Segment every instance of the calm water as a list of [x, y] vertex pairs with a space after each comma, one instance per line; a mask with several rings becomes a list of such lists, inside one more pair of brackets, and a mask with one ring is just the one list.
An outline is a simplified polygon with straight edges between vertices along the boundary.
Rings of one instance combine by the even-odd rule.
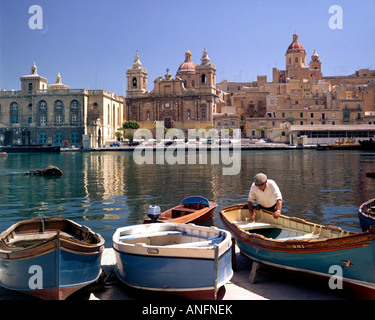
[[[219, 209], [232, 204], [245, 203], [253, 176], [259, 172], [263, 172], [278, 182], [284, 198], [283, 213], [318, 223], [336, 225], [352, 231], [360, 231], [357, 215], [358, 205], [375, 197], [375, 179], [365, 177], [365, 172], [375, 169], [375, 153], [356, 151], [277, 150], [273, 151], [242, 151], [241, 156], [241, 173], [235, 176], [222, 176], [222, 165], [210, 164], [140, 165], [135, 164], [132, 152], [63, 152], [59, 154], [10, 154], [7, 159], [0, 158], [0, 231], [4, 230], [17, 221], [40, 216], [58, 216], [68, 218], [85, 225], [100, 233], [106, 239], [106, 247], [111, 247], [112, 243], [111, 238], [116, 228], [143, 222], [149, 205], [159, 205], [164, 210], [177, 204], [185, 197], [191, 195], [201, 195], [217, 202], [219, 206], [213, 219], [208, 224], [223, 227], [218, 216]], [[25, 175], [25, 172], [43, 168], [50, 164], [58, 166], [64, 173], [62, 178], [49, 178]]]

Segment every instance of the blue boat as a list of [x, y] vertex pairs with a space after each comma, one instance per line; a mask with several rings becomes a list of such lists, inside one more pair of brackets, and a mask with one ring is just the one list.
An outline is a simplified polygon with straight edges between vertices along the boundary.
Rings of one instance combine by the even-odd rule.
[[367, 231], [371, 229], [371, 227], [375, 225], [375, 199], [372, 199], [364, 203], [359, 207], [358, 216], [360, 223], [360, 225], [363, 231]]
[[224, 284], [230, 280], [233, 274], [231, 256], [231, 237], [228, 231], [212, 227], [197, 226], [193, 224], [165, 223], [155, 223], [118, 228], [113, 236], [113, 246], [116, 258], [116, 272], [119, 279], [129, 286], [140, 289], [165, 292], [178, 295], [188, 299], [216, 299], [218, 291]]
[[297, 218], [282, 216], [275, 219], [270, 211], [255, 209], [255, 219], [249, 218], [249, 208], [245, 205], [234, 205], [221, 210], [220, 217], [226, 229], [230, 231], [242, 253], [256, 262], [271, 267], [318, 277], [325, 278], [329, 285], [329, 279], [336, 274], [335, 270], [339, 270], [343, 288], [347, 292], [356, 294], [356, 298], [369, 299], [375, 299], [375, 230], [357, 233], [343, 230], [337, 227], [320, 225]]
[[0, 285], [8, 289], [26, 293], [47, 300], [63, 300], [76, 291], [94, 282], [99, 278], [101, 270], [101, 255], [104, 248], [104, 239], [87, 227], [78, 224], [68, 219], [58, 218], [39, 218], [21, 221], [10, 227], [0, 235]]

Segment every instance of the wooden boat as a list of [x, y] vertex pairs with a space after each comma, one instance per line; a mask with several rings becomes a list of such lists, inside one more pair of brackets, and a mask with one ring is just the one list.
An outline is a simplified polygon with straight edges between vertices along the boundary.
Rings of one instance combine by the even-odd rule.
[[371, 226], [375, 225], [375, 199], [372, 199], [364, 203], [359, 207], [358, 216], [362, 230], [367, 231], [371, 229]]
[[149, 212], [149, 218], [145, 219], [143, 223], [160, 222], [185, 223], [196, 223], [205, 221], [212, 217], [216, 207], [217, 207], [217, 203], [209, 201], [205, 198], [200, 196], [193, 196], [186, 198], [178, 205], [161, 213], [159, 217], [159, 213]]
[[369, 140], [365, 140], [359, 141], [360, 145], [361, 145], [361, 149], [366, 150], [375, 150], [375, 142], [371, 137]]
[[37, 153], [44, 152], [42, 153], [49, 152], [60, 152], [60, 146], [52, 146], [32, 145], [14, 145], [12, 146], [4, 146], [0, 147], [0, 151], [10, 153]]
[[119, 279], [129, 286], [140, 289], [170, 293], [189, 299], [216, 299], [218, 290], [233, 276], [231, 256], [231, 237], [228, 231], [212, 227], [197, 226], [193, 224], [167, 223], [151, 223], [125, 227], [117, 229], [113, 236], [113, 244], [116, 260], [116, 272]]
[[357, 294], [359, 298], [370, 299], [375, 299], [375, 261], [374, 257], [375, 243], [375, 229], [362, 233], [357, 233], [345, 231], [338, 227], [326, 226], [308, 222], [302, 219], [282, 216], [275, 220], [271, 212], [255, 209], [255, 219], [250, 219], [247, 205], [234, 205], [221, 210], [220, 217], [224, 225], [234, 237], [241, 252], [258, 263], [268, 266], [299, 273], [330, 279], [333, 275], [330, 268], [335, 266], [342, 271], [342, 278], [343, 289], [350, 289], [348, 292]]
[[47, 300], [64, 300], [71, 294], [83, 287], [96, 281], [99, 277], [101, 269], [101, 255], [104, 248], [104, 239], [87, 227], [78, 224], [70, 220], [61, 218], [39, 218], [21, 221], [15, 224], [0, 234], [0, 284], [5, 288], [22, 292]]
[[0, 158], [7, 158], [8, 156], [9, 155], [5, 152], [0, 152]]
[[374, 178], [375, 176], [375, 172], [373, 171], [369, 171], [368, 173], [367, 171], [365, 175], [367, 176], [365, 177], [369, 177]]

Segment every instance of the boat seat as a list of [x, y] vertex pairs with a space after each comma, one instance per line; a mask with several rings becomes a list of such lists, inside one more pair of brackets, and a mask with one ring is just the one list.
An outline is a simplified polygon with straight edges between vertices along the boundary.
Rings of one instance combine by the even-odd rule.
[[163, 231], [151, 233], [148, 233], [132, 234], [119, 237], [119, 241], [125, 241], [138, 239], [143, 238], [159, 237], [171, 235], [177, 235], [181, 234], [182, 236], [182, 232], [181, 231], [173, 230], [166, 230], [168, 231]]
[[251, 229], [251, 230], [256, 229], [273, 228], [277, 226], [269, 223], [256, 222], [238, 221], [240, 222], [233, 221], [239, 228], [243, 230], [247, 230]]
[[277, 240], [285, 241], [290, 240], [301, 240], [306, 239], [308, 240], [317, 239], [319, 238], [319, 234], [314, 234], [311, 233], [300, 236], [296, 236], [281, 238], [277, 238]]

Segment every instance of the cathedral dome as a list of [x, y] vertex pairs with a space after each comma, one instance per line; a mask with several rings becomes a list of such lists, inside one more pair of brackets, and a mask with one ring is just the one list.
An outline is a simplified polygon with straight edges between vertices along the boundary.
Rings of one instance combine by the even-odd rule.
[[195, 73], [195, 65], [192, 60], [191, 57], [192, 55], [190, 51], [188, 49], [185, 54], [185, 61], [180, 65], [178, 69], [177, 74], [178, 75], [182, 73], [184, 74], [187, 73]]
[[298, 35], [299, 34], [295, 33], [293, 35], [293, 41], [288, 48], [286, 53], [288, 54], [289, 53], [301, 52], [305, 52], [305, 50], [301, 43], [300, 43], [298, 39]]

